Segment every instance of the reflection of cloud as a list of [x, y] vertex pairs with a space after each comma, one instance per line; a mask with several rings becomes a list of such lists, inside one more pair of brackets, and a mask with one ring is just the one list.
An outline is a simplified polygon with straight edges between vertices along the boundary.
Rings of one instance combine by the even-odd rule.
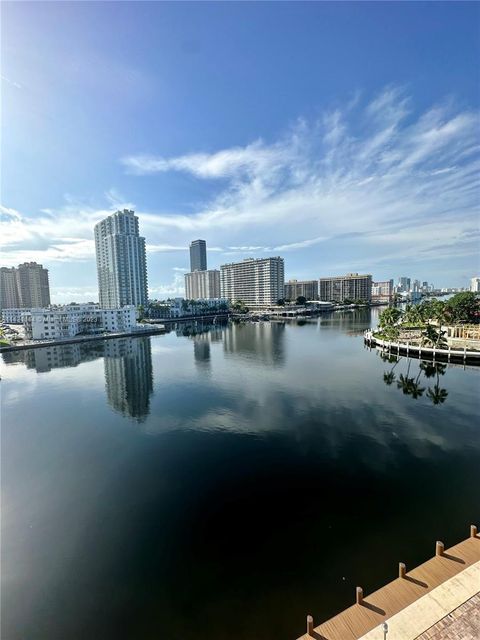
[[[144, 428], [152, 434], [179, 429], [232, 432], [257, 436], [279, 433], [311, 446], [319, 446], [333, 459], [342, 455], [342, 448], [355, 437], [378, 445], [378, 459], [363, 461], [370, 466], [385, 465], [394, 459], [400, 446], [418, 458], [429, 457], [433, 447], [448, 451], [463, 447], [465, 440], [452, 437], [448, 431], [438, 429], [438, 424], [427, 417], [424, 411], [430, 411], [430, 402], [424, 398], [419, 399], [412, 408], [411, 400], [384, 386], [381, 380], [384, 364], [371, 354], [365, 353], [361, 361], [352, 361], [352, 340], [319, 323], [319, 332], [328, 334], [320, 337], [315, 326], [285, 327], [271, 323], [271, 330], [282, 333], [284, 367], [274, 367], [255, 351], [255, 335], [250, 333], [250, 348], [246, 348], [247, 334], [235, 340], [226, 338], [234, 326], [225, 331], [223, 357], [215, 357], [213, 342], [209, 378], [198, 377], [195, 381], [195, 395], [192, 399], [192, 409], [184, 407], [179, 411], [177, 399], [187, 394], [183, 389], [185, 370], [180, 366], [178, 376], [170, 372], [168, 383], [162, 402], [162, 417], [160, 421], [146, 423]], [[467, 433], [475, 428], [471, 424], [471, 409], [468, 405], [456, 407], [456, 428]], [[322, 360], [321, 353], [314, 341], [335, 340], [335, 346], [326, 350]], [[412, 361], [410, 375], [416, 375], [418, 363]], [[357, 338], [358, 349], [362, 349], [361, 338]], [[445, 375], [447, 387], [449, 370]], [[186, 383], [190, 393], [192, 384]], [[173, 388], [177, 395], [172, 399]]]

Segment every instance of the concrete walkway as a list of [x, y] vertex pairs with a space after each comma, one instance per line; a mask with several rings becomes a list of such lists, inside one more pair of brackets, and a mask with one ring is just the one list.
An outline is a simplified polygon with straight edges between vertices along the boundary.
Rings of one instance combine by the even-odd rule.
[[[376, 627], [363, 636], [358, 640], [415, 640], [420, 637], [424, 639], [436, 637], [423, 634], [429, 630], [453, 612], [476, 596], [480, 591], [480, 561], [468, 567], [404, 609], [387, 620], [388, 631], [385, 635], [383, 624]], [[442, 637], [454, 639], [455, 635], [449, 634]], [[470, 611], [470, 607], [465, 607], [465, 616]], [[463, 639], [464, 635], [457, 636]], [[442, 638], [439, 634], [437, 638]]]

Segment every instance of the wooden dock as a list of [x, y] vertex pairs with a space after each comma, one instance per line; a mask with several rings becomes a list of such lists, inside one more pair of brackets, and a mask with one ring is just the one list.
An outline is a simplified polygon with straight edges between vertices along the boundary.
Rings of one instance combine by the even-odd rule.
[[[307, 616], [307, 632], [297, 640], [357, 640], [367, 633], [451, 578], [480, 561], [480, 538], [476, 527], [472, 525], [469, 538], [445, 551], [442, 542], [436, 542], [435, 556], [408, 573], [403, 563], [399, 563], [399, 577], [375, 592], [365, 597], [361, 588], [357, 587], [355, 604], [319, 626], [315, 627], [311, 616]], [[477, 588], [480, 592], [480, 583]]]

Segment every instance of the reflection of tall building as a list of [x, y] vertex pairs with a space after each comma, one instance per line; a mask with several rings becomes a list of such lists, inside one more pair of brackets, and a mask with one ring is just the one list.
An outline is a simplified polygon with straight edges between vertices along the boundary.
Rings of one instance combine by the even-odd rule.
[[91, 361], [102, 357], [104, 353], [104, 344], [101, 342], [86, 344], [79, 343], [53, 346], [35, 349], [23, 350], [2, 353], [4, 361], [8, 364], [22, 363], [29, 369], [34, 369], [39, 373], [44, 372], [48, 372], [56, 368], [75, 367], [84, 362]]
[[208, 365], [210, 361], [210, 335], [208, 332], [194, 336], [193, 340], [194, 342], [194, 358], [196, 363], [200, 365]]
[[229, 331], [224, 332], [224, 345], [225, 353], [232, 353], [249, 356], [254, 361], [256, 360], [262, 364], [279, 365], [284, 364], [284, 339], [285, 323], [262, 322], [260, 323], [246, 323], [232, 324]]
[[126, 338], [111, 340], [105, 343], [105, 357], [104, 361], [107, 396], [109, 404], [117, 411], [124, 415], [143, 420], [149, 413], [149, 404], [150, 396], [153, 390], [153, 373], [150, 338], [144, 337], [142, 338]]

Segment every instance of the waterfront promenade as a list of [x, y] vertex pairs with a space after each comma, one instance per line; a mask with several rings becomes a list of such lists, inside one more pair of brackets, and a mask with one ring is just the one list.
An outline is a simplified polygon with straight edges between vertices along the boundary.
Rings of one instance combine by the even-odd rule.
[[[364, 596], [362, 589], [357, 586], [356, 603], [329, 620], [316, 627], [311, 616], [307, 616], [307, 631], [298, 640], [381, 640], [385, 638], [395, 640], [414, 640], [431, 629], [441, 630], [439, 623], [453, 612], [476, 596], [480, 589], [480, 539], [476, 526], [471, 525], [469, 538], [446, 550], [441, 542], [435, 544], [435, 556], [409, 572], [403, 563], [399, 563], [398, 578], [368, 596]], [[469, 607], [466, 605], [464, 615], [468, 615]]]

